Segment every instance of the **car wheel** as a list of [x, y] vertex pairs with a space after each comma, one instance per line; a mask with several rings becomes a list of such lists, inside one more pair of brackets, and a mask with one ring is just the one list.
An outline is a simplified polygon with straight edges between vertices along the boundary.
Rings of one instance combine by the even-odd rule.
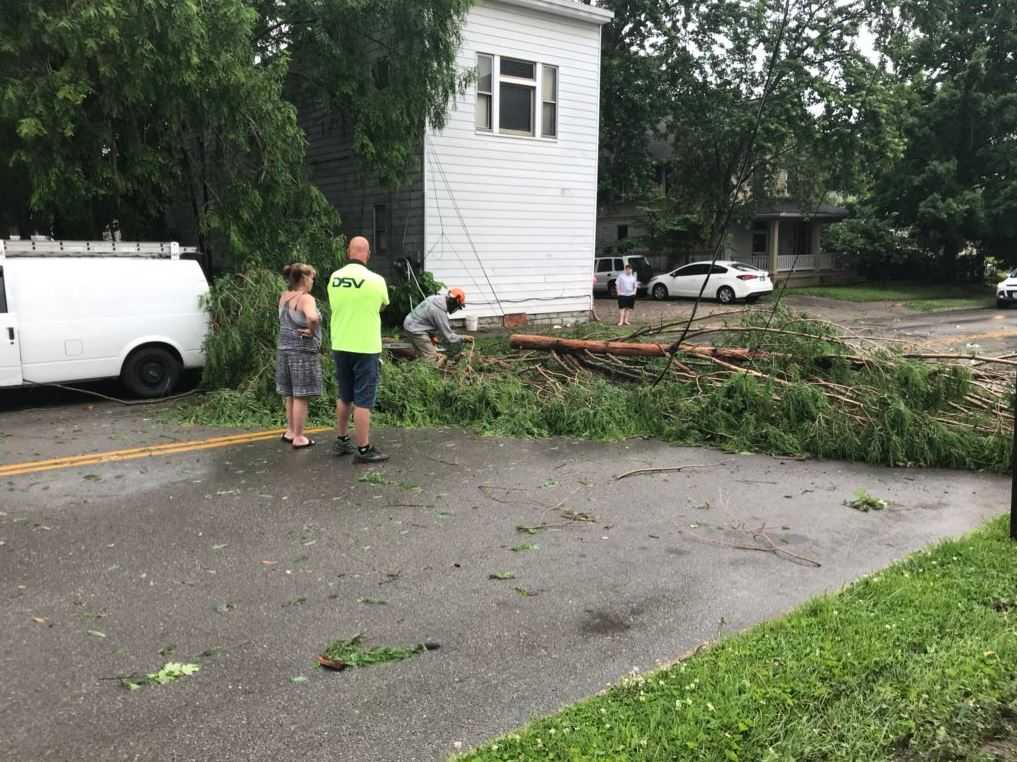
[[717, 293], [717, 299], [723, 304], [731, 304], [736, 300], [735, 292], [728, 286], [722, 286]]
[[667, 299], [668, 295], [668, 290], [664, 284], [659, 283], [655, 284], [652, 290], [652, 294], [653, 298], [659, 301]]
[[139, 397], [150, 398], [165, 396], [171, 393], [179, 381], [182, 368], [180, 361], [166, 348], [151, 346], [141, 348], [133, 352], [124, 363], [121, 375], [122, 384], [133, 394]]
[[615, 281], [610, 281], [607, 286], [607, 290], [609, 297], [613, 298], [617, 298], [617, 289]]
[[996, 305], [997, 309], [1004, 309], [1008, 307], [1008, 302], [998, 299], [996, 301]]

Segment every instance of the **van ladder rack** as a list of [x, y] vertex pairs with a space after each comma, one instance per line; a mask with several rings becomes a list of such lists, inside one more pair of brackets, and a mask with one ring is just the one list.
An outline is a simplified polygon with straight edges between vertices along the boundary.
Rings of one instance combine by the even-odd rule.
[[179, 259], [181, 254], [192, 254], [197, 253], [196, 247], [183, 247], [174, 242], [78, 241], [50, 240], [0, 240], [0, 257], [106, 257]]

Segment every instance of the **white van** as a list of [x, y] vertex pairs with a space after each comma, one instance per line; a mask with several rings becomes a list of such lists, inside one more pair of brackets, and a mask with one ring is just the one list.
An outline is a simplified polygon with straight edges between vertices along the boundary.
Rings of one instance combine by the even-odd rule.
[[130, 392], [141, 397], [157, 397], [171, 393], [184, 368], [201, 367], [204, 363], [203, 345], [209, 326], [203, 300], [209, 288], [198, 262], [180, 258], [181, 248], [177, 243], [80, 242], [60, 241], [0, 241], [0, 387], [69, 382], [118, 377]]

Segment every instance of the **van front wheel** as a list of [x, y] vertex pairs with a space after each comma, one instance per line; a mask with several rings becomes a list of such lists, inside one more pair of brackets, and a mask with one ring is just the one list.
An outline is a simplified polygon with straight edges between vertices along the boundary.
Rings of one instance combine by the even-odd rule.
[[130, 355], [124, 365], [121, 376], [122, 383], [134, 395], [145, 398], [161, 397], [170, 394], [177, 384], [182, 370], [180, 361], [170, 352], [163, 347], [141, 347]]

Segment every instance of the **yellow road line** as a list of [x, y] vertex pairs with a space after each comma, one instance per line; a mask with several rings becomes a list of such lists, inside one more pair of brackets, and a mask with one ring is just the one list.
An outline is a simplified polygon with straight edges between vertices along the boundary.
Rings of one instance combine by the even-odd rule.
[[[0, 467], [0, 477], [16, 476], [47, 471], [143, 458], [171, 455], [239, 445], [274, 439], [284, 433], [284, 429], [271, 430], [235, 435], [141, 447], [12, 464]], [[330, 430], [327, 428], [307, 429], [307, 433], [318, 433]]]

